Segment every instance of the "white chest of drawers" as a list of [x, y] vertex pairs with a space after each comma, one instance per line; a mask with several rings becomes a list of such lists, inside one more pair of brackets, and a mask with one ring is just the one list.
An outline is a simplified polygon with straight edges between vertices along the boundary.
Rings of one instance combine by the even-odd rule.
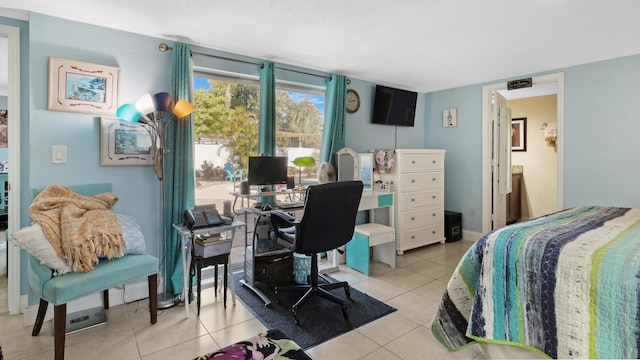
[[396, 249], [398, 255], [402, 255], [403, 251], [438, 242], [445, 243], [444, 222], [444, 168], [445, 150], [413, 149], [396, 149], [395, 166], [391, 172], [380, 175], [383, 182], [393, 182], [392, 188], [395, 193], [395, 223], [397, 244]]

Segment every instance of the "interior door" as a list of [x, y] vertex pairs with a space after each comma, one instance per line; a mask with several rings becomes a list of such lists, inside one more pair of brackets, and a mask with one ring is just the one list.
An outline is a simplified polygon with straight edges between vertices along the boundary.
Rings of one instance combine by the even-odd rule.
[[512, 143], [511, 130], [511, 111], [506, 105], [506, 99], [497, 92], [493, 92], [492, 101], [492, 137], [493, 141], [492, 156], [492, 229], [496, 229], [505, 226], [507, 218], [506, 209], [506, 195], [511, 192], [511, 147]]

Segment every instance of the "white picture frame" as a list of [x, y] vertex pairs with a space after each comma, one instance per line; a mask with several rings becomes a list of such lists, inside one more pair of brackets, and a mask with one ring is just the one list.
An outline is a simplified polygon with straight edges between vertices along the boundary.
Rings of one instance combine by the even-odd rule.
[[443, 127], [447, 128], [452, 127], [457, 127], [458, 123], [457, 108], [449, 108], [451, 109], [447, 109], [443, 110]]
[[153, 165], [155, 160], [156, 153], [154, 143], [148, 130], [141, 124], [121, 121], [116, 118], [101, 117], [100, 122], [100, 166], [122, 166]]
[[48, 110], [105, 115], [115, 115], [118, 105], [120, 69], [116, 67], [54, 57], [49, 57], [49, 79]]

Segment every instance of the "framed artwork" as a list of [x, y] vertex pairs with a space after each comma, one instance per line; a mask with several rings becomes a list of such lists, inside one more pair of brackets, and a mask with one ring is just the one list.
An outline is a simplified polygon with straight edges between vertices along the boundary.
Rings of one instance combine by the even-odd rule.
[[141, 123], [133, 123], [121, 121], [115, 118], [108, 118], [102, 117], [100, 121], [100, 166], [107, 166], [148, 165], [153, 165], [156, 153], [154, 143], [148, 130]]
[[48, 110], [75, 112], [105, 115], [114, 115], [118, 106], [118, 96], [120, 68], [54, 57], [49, 57], [49, 83]]
[[457, 108], [449, 108], [451, 109], [447, 109], [443, 110], [443, 127], [447, 128], [448, 127], [457, 127], [458, 123], [457, 114]]
[[512, 151], [526, 151], [526, 124], [527, 118], [513, 118], [512, 121]]
[[4, 109], [3, 109], [1, 110], [0, 111], [0, 147], [7, 147], [8, 145], [8, 110]]

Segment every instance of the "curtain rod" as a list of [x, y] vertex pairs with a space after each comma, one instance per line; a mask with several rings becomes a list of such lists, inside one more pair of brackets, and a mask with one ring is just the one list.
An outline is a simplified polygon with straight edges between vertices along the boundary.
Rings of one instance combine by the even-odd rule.
[[[204, 53], [201, 52], [191, 51], [191, 55], [195, 54], [214, 58], [231, 61], [253, 65], [262, 67], [263, 64], [250, 61], [243, 60], [230, 58], [226, 57]], [[292, 69], [284, 68], [276, 66], [275, 69], [281, 70], [307, 75], [324, 78], [330, 80], [331, 78], [329, 76], [310, 73], [302, 71]], [[172, 50], [172, 47], [162, 42], [159, 46], [159, 51], [164, 52]]]

